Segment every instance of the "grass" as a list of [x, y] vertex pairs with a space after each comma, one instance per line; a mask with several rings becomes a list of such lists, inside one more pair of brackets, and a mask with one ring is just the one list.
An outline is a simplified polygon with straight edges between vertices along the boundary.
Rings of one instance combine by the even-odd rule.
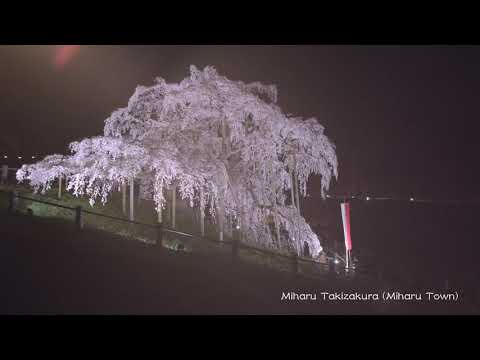
[[[9, 191], [16, 190], [23, 196], [73, 208], [79, 206], [88, 211], [128, 220], [129, 200], [127, 195], [127, 215], [123, 214], [121, 192], [113, 192], [105, 205], [98, 203], [91, 207], [86, 197], [76, 197], [66, 191], [62, 193], [61, 199], [57, 199], [58, 189], [54, 187], [44, 194], [34, 194], [29, 187], [18, 185], [1, 185], [0, 190]], [[107, 231], [126, 237], [149, 243], [156, 241], [156, 230], [153, 228], [98, 216], [92, 214], [84, 213], [84, 222], [85, 226]], [[26, 214], [30, 208], [34, 216], [63, 219], [69, 221], [74, 221], [75, 215], [74, 211], [28, 200], [21, 199], [18, 205], [18, 211]], [[199, 230], [193, 220], [194, 214], [192, 209], [181, 199], [177, 199], [176, 229], [186, 233], [198, 234]], [[155, 210], [153, 201], [135, 199], [134, 207], [135, 211], [135, 221], [153, 225], [157, 224], [157, 214]], [[173, 237], [165, 235], [165, 246], [176, 249], [180, 242], [188, 252], [191, 248], [190, 241], [186, 238]], [[215, 230], [213, 224], [206, 223], [207, 236], [215, 237]], [[8, 206], [7, 197], [4, 193], [0, 200], [0, 206], [4, 208]], [[167, 212], [164, 211], [164, 218]]]
[[[25, 242], [31, 237], [32, 241], [48, 240], [50, 236], [56, 236], [61, 241], [71, 242], [75, 237], [81, 237], [79, 249], [87, 254], [84, 261], [88, 262], [89, 247], [102, 250], [109, 254], [122, 253], [125, 258], [122, 263], [131, 255], [134, 259], [140, 248], [143, 256], [155, 256], [155, 252], [151, 244], [155, 238], [154, 229], [93, 215], [85, 214], [86, 231], [81, 235], [68, 221], [73, 223], [74, 215], [73, 211], [23, 199], [19, 206], [19, 213], [27, 214], [27, 208], [32, 210], [34, 216], [31, 220], [24, 216], [17, 216], [20, 226], [19, 232], [25, 232]], [[177, 249], [179, 244], [184, 245], [189, 257], [194, 253], [198, 260], [198, 269], [205, 267], [206, 271], [211, 262], [218, 262], [218, 268], [214, 271], [223, 271], [229, 266], [230, 246], [196, 238], [192, 240], [183, 238], [167, 237], [163, 244], [166, 248]], [[114, 193], [105, 206], [98, 204], [91, 208], [87, 199], [75, 197], [68, 193], [64, 193], [61, 200], [56, 199], [57, 190], [53, 189], [43, 195], [34, 195], [28, 187], [11, 186], [0, 186], [0, 190], [17, 190], [25, 196], [71, 207], [80, 206], [91, 211], [121, 218], [126, 218], [121, 211], [121, 193]], [[276, 269], [285, 274], [292, 271], [292, 263], [286, 258], [267, 254], [256, 250], [241, 248], [239, 254], [243, 268], [252, 275], [251, 280], [255, 279], [255, 273], [261, 274], [264, 268]], [[177, 227], [181, 232], [198, 233], [198, 224], [195, 224], [193, 210], [183, 201], [179, 200], [177, 210]], [[319, 268], [300, 261], [298, 270], [304, 279], [313, 278], [320, 283], [330, 283], [333, 278], [326, 277], [327, 273]], [[136, 208], [136, 221], [154, 224], [157, 217], [152, 202], [142, 200]], [[373, 279], [357, 279], [353, 282], [344, 282], [344, 286], [359, 286], [363, 283], [372, 285]], [[0, 191], [0, 212], [4, 212], [8, 204], [6, 193]], [[216, 237], [214, 224], [206, 223], [207, 235], [211, 239]], [[110, 236], [109, 246], [105, 246], [102, 239], [108, 235], [97, 235], [101, 229], [103, 234], [117, 234], [122, 236]], [[175, 276], [176, 261], [172, 260], [172, 276]], [[381, 288], [390, 287], [383, 282], [374, 282]], [[17, 230], [13, 229], [11, 241], [17, 239]], [[10, 226], [11, 219], [6, 219], [6, 223], [0, 229]], [[45, 246], [47, 254], [57, 251]], [[44, 234], [43, 225], [38, 224], [39, 220], [48, 227]], [[143, 241], [143, 246], [137, 241], [121, 241], [133, 239]], [[17, 261], [26, 264], [26, 260], [20, 257]], [[8, 235], [4, 234], [1, 238], [9, 241]], [[297, 280], [289, 285], [295, 285]], [[157, 271], [153, 269], [144, 271]], [[184, 259], [183, 255], [178, 259]]]
[[[100, 202], [91, 207], [87, 198], [83, 197], [76, 197], [70, 193], [64, 191], [58, 200], [58, 188], [54, 186], [43, 194], [34, 194], [29, 186], [9, 184], [11, 185], [0, 185], [0, 190], [9, 191], [17, 191], [23, 196], [73, 208], [80, 206], [84, 209], [93, 212], [128, 220], [129, 206], [129, 200], [127, 191], [127, 215], [122, 213], [122, 193], [116, 191], [112, 193], [105, 205]], [[147, 243], [156, 242], [156, 229], [144, 226], [84, 213], [84, 223], [86, 227], [98, 229], [110, 232], [126, 238], [133, 239]], [[18, 205], [18, 211], [26, 214], [29, 208], [35, 216], [46, 218], [55, 218], [74, 222], [75, 215], [74, 211], [28, 200], [21, 200]], [[189, 234], [200, 235], [200, 224], [195, 221], [195, 210], [191, 208], [187, 202], [177, 197], [176, 206], [176, 229]], [[155, 210], [153, 201], [147, 200], [139, 200], [135, 198], [134, 206], [135, 212], [135, 221], [147, 224], [157, 224], [158, 216]], [[163, 246], [172, 249], [178, 249], [183, 247], [183, 251], [194, 251], [193, 241], [189, 237], [176, 236], [166, 233], [164, 237]], [[228, 252], [228, 248], [211, 242], [195, 242], [195, 252]], [[216, 228], [207, 218], [205, 222], [205, 238], [210, 239], [218, 239]], [[0, 207], [6, 209], [8, 205], [8, 198], [6, 193], [0, 193]], [[168, 211], [164, 209], [163, 214], [166, 226], [170, 226]], [[226, 242], [231, 241], [229, 237], [225, 236]], [[171, 195], [166, 198], [171, 202]]]
[[[19, 213], [11, 215], [0, 209], [0, 285], [2, 292], [0, 299], [0, 314], [413, 314], [447, 314], [478, 313], [478, 309], [463, 302], [455, 303], [411, 303], [321, 301], [320, 296], [321, 291], [350, 293], [355, 292], [366, 293], [382, 291], [382, 284], [369, 281], [344, 282], [331, 278], [313, 280], [305, 277], [272, 270], [258, 264], [236, 261], [217, 253], [202, 254], [195, 252], [181, 254], [159, 247], [134, 241], [129, 241], [105, 231], [89, 228], [79, 231], [69, 223], [53, 218], [29, 217]], [[281, 301], [282, 293], [291, 291], [298, 293], [316, 293], [319, 301]]]
[[[85, 210], [128, 220], [129, 200], [127, 191], [127, 215], [122, 214], [122, 193], [117, 191], [113, 192], [104, 206], [100, 201], [91, 207], [86, 197], [74, 197], [71, 193], [63, 191], [61, 199], [57, 198], [59, 189], [55, 186], [44, 194], [33, 194], [32, 189], [24, 185], [0, 185], [0, 190], [9, 191], [15, 190], [25, 197], [41, 200], [73, 208], [80, 206]], [[130, 223], [90, 214], [84, 212], [84, 223], [86, 227], [107, 231], [125, 238], [151, 244], [156, 242], [157, 232], [155, 228]], [[208, 254], [217, 253], [230, 257], [231, 249], [228, 243], [232, 240], [225, 233], [225, 244], [211, 241], [195, 241], [188, 237], [165, 233], [163, 239], [163, 246], [173, 250], [178, 250]], [[73, 222], [75, 217], [74, 211], [28, 200], [20, 200], [17, 208], [19, 212], [27, 214], [29, 208], [36, 217], [67, 220]], [[264, 265], [283, 272], [292, 272], [292, 261], [287, 258], [268, 254], [252, 249], [241, 248], [239, 252], [239, 257], [246, 262]], [[196, 209], [192, 209], [186, 201], [177, 198], [176, 229], [189, 234], [200, 235], [200, 223], [194, 219], [200, 218], [195, 213]], [[155, 210], [153, 201], [135, 199], [134, 205], [135, 211], [135, 221], [147, 224], [157, 224], [158, 215]], [[299, 272], [306, 276], [314, 277], [325, 276], [326, 268], [317, 266], [312, 264], [305, 263], [299, 267]], [[205, 240], [218, 240], [218, 233], [215, 225], [205, 218]], [[6, 209], [8, 205], [7, 193], [0, 193], [0, 207]], [[168, 211], [164, 209], [163, 216], [167, 227], [170, 223]], [[167, 199], [171, 204], [171, 194], [167, 194]]]
[[217, 253], [201, 254], [196, 252], [179, 253], [136, 241], [129, 241], [105, 231], [89, 228], [79, 231], [69, 223], [54, 218], [28, 217], [20, 213], [8, 214], [3, 208], [0, 212], [0, 283], [2, 290], [0, 301], [0, 314], [280, 314], [373, 313], [377, 311], [375, 304], [345, 304], [314, 302], [281, 302], [282, 291], [314, 292], [324, 288], [344, 290], [351, 289], [350, 284], [332, 280], [316, 281], [272, 270], [264, 266], [237, 261]]

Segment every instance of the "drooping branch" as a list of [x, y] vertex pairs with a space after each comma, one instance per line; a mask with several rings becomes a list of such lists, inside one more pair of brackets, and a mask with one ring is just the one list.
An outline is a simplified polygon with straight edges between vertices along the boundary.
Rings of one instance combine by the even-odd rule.
[[[195, 198], [200, 195], [201, 215], [207, 208], [219, 226], [233, 217], [240, 216], [243, 240], [267, 247], [287, 247], [301, 251], [300, 238], [308, 243], [313, 255], [317, 255], [321, 247], [318, 239], [298, 212], [300, 195], [306, 196], [308, 178], [312, 175], [320, 175], [322, 196], [333, 178], [338, 176], [335, 147], [323, 133], [324, 129], [314, 118], [306, 119], [285, 115], [277, 104], [277, 87], [256, 82], [248, 84], [221, 76], [212, 66], [201, 70], [191, 65], [190, 75], [180, 82], [171, 84], [158, 77], [152, 86], [138, 86], [126, 107], [115, 111], [105, 120], [104, 135], [72, 143], [70, 147], [73, 155], [63, 158], [51, 158], [21, 169], [16, 176], [21, 180], [28, 180], [36, 189], [48, 189], [52, 182], [60, 176], [67, 176], [67, 189], [79, 196], [87, 195], [93, 204], [98, 197], [105, 203], [113, 187], [127, 182], [133, 177], [142, 184], [142, 195], [153, 200], [158, 213], [166, 206], [165, 188], [177, 183], [178, 194], [192, 206]], [[267, 226], [273, 215], [274, 231]], [[293, 206], [285, 205], [290, 193]], [[219, 204], [222, 213], [215, 216]], [[296, 163], [290, 163], [294, 156]]]

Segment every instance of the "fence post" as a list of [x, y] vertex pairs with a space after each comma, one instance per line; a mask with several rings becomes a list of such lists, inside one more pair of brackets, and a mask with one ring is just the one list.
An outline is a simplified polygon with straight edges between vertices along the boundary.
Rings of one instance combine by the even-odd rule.
[[9, 194], [9, 202], [8, 211], [11, 213], [15, 212], [16, 209], [18, 204], [18, 192], [16, 191], [10, 191]]
[[292, 257], [292, 267], [293, 273], [294, 275], [298, 274], [298, 264], [299, 266], [298, 259], [298, 254], [296, 253], [294, 253]]
[[8, 165], [2, 165], [1, 182], [3, 184], [7, 184], [8, 174]]
[[156, 244], [159, 249], [162, 249], [163, 235], [163, 223], [159, 223], [157, 226], [157, 235]]
[[235, 259], [238, 257], [239, 243], [239, 232], [238, 230], [234, 230], [233, 232], [232, 251], [232, 258]]
[[80, 230], [83, 229], [84, 223], [82, 213], [82, 208], [81, 206], [77, 206], [75, 209], [75, 221], [76, 225]]

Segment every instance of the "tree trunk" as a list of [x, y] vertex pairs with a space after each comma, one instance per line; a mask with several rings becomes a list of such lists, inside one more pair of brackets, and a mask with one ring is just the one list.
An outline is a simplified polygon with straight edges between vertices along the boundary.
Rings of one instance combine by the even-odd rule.
[[294, 173], [294, 179], [295, 189], [297, 204], [298, 213], [301, 214], [300, 205], [299, 189], [298, 178], [297, 173]]
[[228, 155], [230, 153], [231, 149], [230, 139], [229, 138], [229, 134], [227, 134], [228, 128], [227, 130], [227, 125], [225, 122], [225, 120], [223, 120], [221, 125], [222, 139], [222, 151], [226, 154]]
[[[300, 207], [299, 198], [298, 179], [297, 172], [293, 171], [293, 175], [292, 182], [293, 180], [292, 193], [292, 198], [294, 205], [297, 209], [297, 216], [295, 217], [297, 230], [296, 233], [297, 242], [296, 243], [301, 245], [300, 228], [299, 224], [300, 220]], [[297, 254], [302, 250], [297, 248]], [[295, 197], [293, 191], [295, 191]]]
[[61, 199], [62, 191], [62, 176], [59, 176], [58, 191], [58, 199]]
[[294, 192], [294, 182], [295, 184], [293, 173], [293, 171], [290, 167], [289, 172], [290, 172], [291, 186], [291, 202], [294, 207], [296, 207], [296, 204]]
[[134, 180], [132, 177], [130, 180], [130, 221], [134, 221]]
[[278, 217], [278, 212], [276, 204], [275, 205], [275, 210], [274, 221], [276, 232], [277, 240], [277, 244], [279, 248], [281, 247], [280, 234], [280, 226]]
[[[222, 241], [224, 240], [224, 189], [222, 188], [222, 192], [219, 197], [218, 213], [219, 233], [219, 240]], [[229, 141], [227, 141], [226, 127], [225, 120], [223, 119], [221, 124], [222, 146], [222, 156], [226, 158], [228, 151], [227, 149]]]

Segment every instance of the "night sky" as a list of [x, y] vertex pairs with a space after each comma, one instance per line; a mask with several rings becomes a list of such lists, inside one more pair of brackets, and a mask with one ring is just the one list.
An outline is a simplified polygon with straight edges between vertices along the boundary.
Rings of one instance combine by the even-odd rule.
[[[326, 127], [326, 132], [336, 145], [339, 162], [339, 180], [332, 189], [338, 193], [362, 191], [377, 195], [410, 196], [434, 198], [480, 199], [477, 152], [478, 106], [480, 91], [480, 47], [454, 46], [153, 46], [137, 46], [84, 46], [59, 55], [59, 46], [0, 46], [1, 105], [0, 156], [30, 156], [34, 154], [66, 153], [68, 142], [103, 133], [103, 122], [114, 109], [125, 106], [137, 84], [151, 85], [155, 76], [162, 76], [169, 82], [177, 82], [187, 76], [190, 63], [202, 67], [212, 64], [222, 74], [233, 80], [256, 81], [277, 84], [279, 92], [279, 104], [286, 113], [307, 117], [314, 116]], [[315, 195], [317, 185], [314, 180], [310, 191]]]

